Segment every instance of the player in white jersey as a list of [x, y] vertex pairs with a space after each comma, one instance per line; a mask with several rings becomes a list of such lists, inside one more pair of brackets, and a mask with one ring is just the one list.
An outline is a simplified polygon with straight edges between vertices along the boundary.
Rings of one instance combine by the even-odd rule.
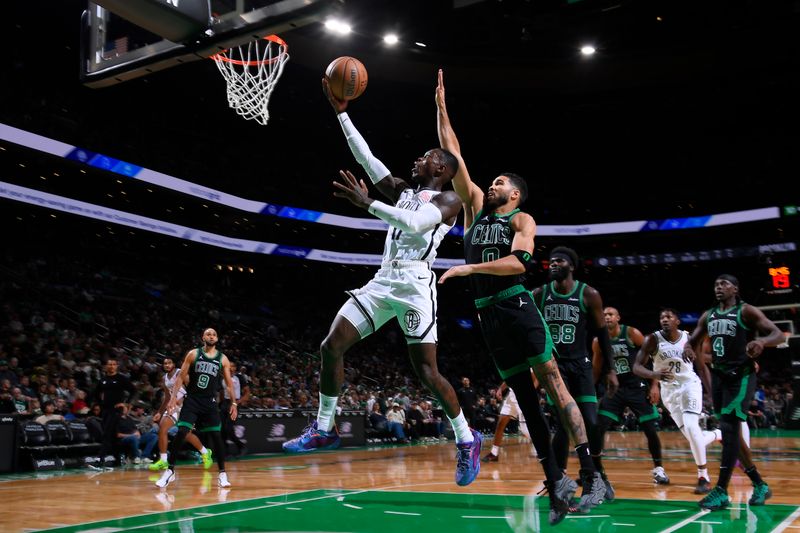
[[[683, 358], [684, 347], [689, 337], [688, 332], [678, 329], [680, 322], [677, 311], [668, 308], [661, 311], [660, 317], [661, 330], [646, 336], [643, 345], [636, 357], [633, 372], [642, 378], [658, 380], [661, 392], [654, 383], [650, 391], [650, 399], [656, 405], [660, 397], [678, 427], [689, 442], [698, 471], [698, 482], [694, 492], [698, 494], [705, 494], [711, 490], [706, 461], [706, 446], [722, 437], [718, 429], [712, 432], [701, 430], [699, 420], [703, 405], [703, 393], [701, 380], [695, 370], [692, 362], [686, 362]], [[645, 365], [649, 360], [653, 360], [653, 371], [649, 370]]]
[[[520, 407], [513, 389], [508, 386], [506, 382], [502, 382], [497, 389], [496, 394], [497, 399], [501, 401], [505, 391], [509, 391], [503, 401], [499, 412], [499, 416], [496, 426], [491, 451], [482, 458], [483, 462], [498, 462], [500, 453], [502, 441], [504, 436], [504, 431], [510, 421], [515, 418], [518, 422], [520, 431], [527, 439], [531, 438], [527, 424], [523, 413]], [[532, 372], [531, 376], [535, 387], [536, 380]], [[533, 448], [532, 456], [536, 455], [537, 451]]]
[[366, 184], [349, 172], [340, 172], [343, 182], [335, 182], [335, 195], [369, 211], [389, 224], [381, 267], [371, 281], [363, 287], [347, 293], [350, 297], [337, 314], [321, 347], [320, 404], [317, 419], [298, 437], [283, 444], [284, 451], [298, 453], [339, 447], [340, 440], [334, 424], [334, 414], [343, 379], [343, 355], [353, 344], [373, 333], [390, 319], [397, 318], [406, 339], [411, 362], [422, 383], [437, 397], [453, 427], [458, 451], [455, 480], [459, 486], [469, 485], [476, 477], [480, 467], [480, 434], [469, 428], [452, 386], [438, 371], [436, 357], [436, 278], [431, 268], [439, 243], [455, 222], [462, 200], [452, 191], [442, 191], [442, 187], [451, 181], [458, 167], [458, 160], [449, 152], [440, 148], [429, 150], [414, 162], [410, 181], [394, 177], [383, 163], [375, 157], [346, 112], [348, 102], [338, 100], [331, 95], [327, 82], [323, 79], [323, 89], [336, 114], [352, 152], [378, 190], [395, 205], [388, 205], [369, 197]]
[[[176, 407], [171, 411], [166, 410], [176, 381], [183, 381], [183, 377], [171, 357], [166, 357], [162, 365], [164, 372], [162, 387], [163, 394], [162, 403], [153, 418], [153, 423], [159, 423], [159, 434], [158, 443], [160, 456], [158, 461], [149, 466], [149, 470], [165, 470], [168, 466], [168, 435], [170, 430], [178, 421], [183, 399], [186, 394], [185, 388], [181, 385], [177, 397]], [[196, 448], [203, 458], [204, 468], [208, 469], [213, 463], [212, 453], [210, 449], [205, 448], [195, 434], [190, 432], [187, 436], [186, 441]]]

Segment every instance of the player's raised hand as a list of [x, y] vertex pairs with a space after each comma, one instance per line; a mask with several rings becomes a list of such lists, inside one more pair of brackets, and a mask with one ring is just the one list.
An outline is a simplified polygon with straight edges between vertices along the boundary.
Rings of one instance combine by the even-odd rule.
[[348, 106], [348, 102], [344, 100], [340, 100], [333, 96], [330, 89], [327, 79], [323, 77], [322, 82], [323, 91], [326, 97], [336, 113], [339, 114], [345, 112]]
[[339, 192], [333, 192], [334, 196], [347, 199], [356, 206], [364, 208], [368, 207], [372, 200], [368, 195], [368, 189], [363, 179], [359, 181], [355, 177], [349, 170], [345, 171], [340, 170], [339, 173], [342, 179], [341, 183], [334, 180], [333, 184], [335, 188], [339, 189]]
[[438, 82], [437, 87], [435, 93], [435, 100], [438, 108], [442, 109], [445, 108], [445, 90], [443, 78], [443, 70], [439, 68], [438, 75]]

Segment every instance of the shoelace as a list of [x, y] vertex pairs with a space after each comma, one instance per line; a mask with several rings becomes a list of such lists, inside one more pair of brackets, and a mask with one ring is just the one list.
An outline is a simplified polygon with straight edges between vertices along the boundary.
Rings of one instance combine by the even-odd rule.
[[457, 467], [458, 471], [461, 471], [469, 469], [470, 454], [471, 450], [468, 448], [458, 448], [457, 453]]

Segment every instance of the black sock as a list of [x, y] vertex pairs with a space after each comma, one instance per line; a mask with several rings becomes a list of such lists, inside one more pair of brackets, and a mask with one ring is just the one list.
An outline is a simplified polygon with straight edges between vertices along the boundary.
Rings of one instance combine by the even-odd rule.
[[593, 474], [596, 470], [593, 460], [589, 450], [589, 443], [582, 443], [575, 447], [575, 450], [579, 460], [580, 464], [580, 469], [588, 473]]
[[170, 445], [169, 448], [168, 460], [169, 468], [174, 471], [178, 453], [180, 451], [184, 441], [190, 430], [188, 427], [180, 426], [177, 434]]
[[754, 485], [763, 484], [764, 482], [757, 470], [756, 466], [752, 466], [751, 468], [745, 470], [745, 472], [749, 478], [750, 478]]
[[225, 472], [225, 450], [220, 431], [213, 431], [209, 433], [211, 440], [213, 448], [214, 454], [216, 457], [219, 467], [220, 472]]
[[722, 432], [722, 453], [719, 478], [718, 479], [717, 485], [726, 490], [731, 478], [733, 472], [733, 468], [737, 459], [739, 450], [739, 441], [740, 421], [734, 417], [730, 417], [730, 415], [723, 415], [720, 424]]
[[648, 442], [648, 447], [655, 466], [660, 468], [662, 465], [662, 452], [660, 439], [657, 432], [654, 421], [650, 420], [642, 424], [642, 428]]

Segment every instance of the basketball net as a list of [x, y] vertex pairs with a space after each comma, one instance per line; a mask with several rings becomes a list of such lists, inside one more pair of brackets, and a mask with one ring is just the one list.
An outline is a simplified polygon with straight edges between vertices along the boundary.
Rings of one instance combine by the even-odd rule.
[[229, 107], [233, 109], [241, 116], [248, 120], [254, 120], [262, 125], [266, 125], [269, 119], [268, 105], [271, 94], [283, 71], [284, 65], [289, 58], [287, 44], [279, 36], [272, 35], [217, 53], [211, 57], [215, 62], [227, 85], [227, 96]]

